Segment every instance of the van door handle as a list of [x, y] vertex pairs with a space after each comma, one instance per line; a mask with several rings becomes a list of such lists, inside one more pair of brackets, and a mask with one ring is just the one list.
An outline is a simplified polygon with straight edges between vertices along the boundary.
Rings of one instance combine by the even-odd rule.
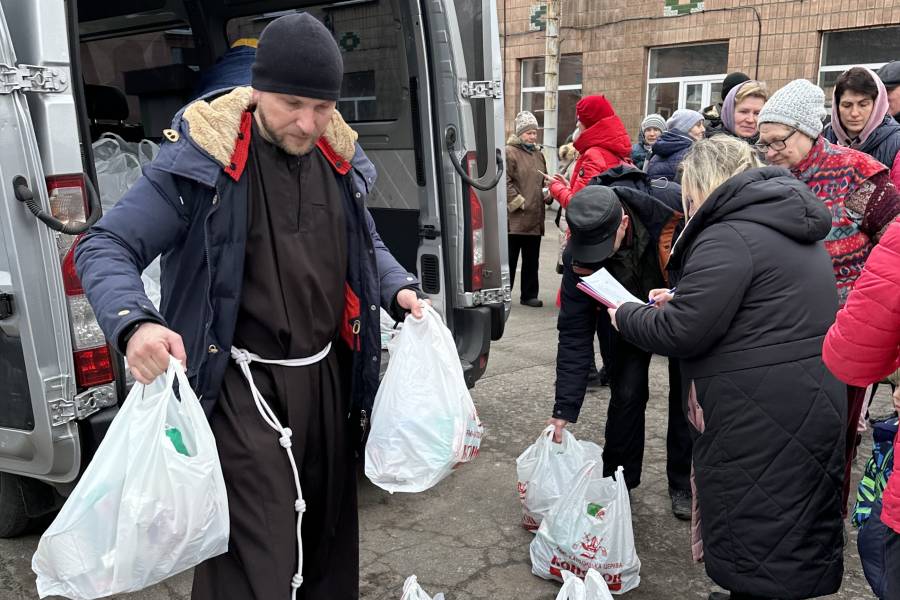
[[85, 232], [99, 220], [102, 212], [99, 195], [89, 177], [83, 177], [88, 195], [90, 212], [86, 222], [82, 224], [72, 224], [64, 223], [42, 209], [35, 200], [33, 192], [30, 190], [27, 178], [22, 175], [16, 175], [12, 182], [15, 196], [19, 201], [24, 203], [31, 213], [51, 229], [64, 234], [73, 235], [78, 235]]
[[504, 163], [501, 149], [497, 149], [496, 154], [497, 172], [495, 177], [490, 183], [486, 184], [481, 183], [471, 178], [465, 171], [456, 155], [455, 146], [457, 139], [457, 132], [455, 126], [449, 125], [445, 131], [445, 142], [447, 150], [454, 168], [465, 183], [476, 189], [483, 191], [489, 191], [497, 186], [503, 175], [504, 169]]

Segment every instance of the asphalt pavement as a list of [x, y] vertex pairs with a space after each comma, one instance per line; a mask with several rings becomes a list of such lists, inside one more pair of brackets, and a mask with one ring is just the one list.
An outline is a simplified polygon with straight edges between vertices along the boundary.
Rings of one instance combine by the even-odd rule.
[[[428, 594], [444, 592], [447, 600], [489, 599], [496, 600], [549, 600], [555, 597], [560, 585], [532, 575], [529, 554], [531, 535], [520, 526], [521, 510], [516, 491], [515, 458], [537, 438], [552, 410], [557, 336], [555, 299], [559, 278], [554, 269], [556, 258], [556, 228], [549, 219], [541, 257], [541, 295], [545, 307], [536, 309], [518, 305], [518, 288], [514, 289], [513, 309], [503, 339], [492, 344], [489, 368], [472, 393], [486, 429], [480, 456], [426, 493], [389, 495], [360, 477], [361, 568], [360, 581], [361, 597], [366, 600], [400, 600], [404, 579], [414, 573]], [[671, 514], [665, 474], [665, 435], [668, 385], [665, 360], [655, 356], [651, 368], [651, 394], [647, 418], [647, 438], [642, 485], [631, 494], [636, 548], [642, 563], [640, 587], [622, 596], [634, 600], [687, 599], [704, 600], [715, 586], [706, 576], [702, 564], [692, 563], [689, 546], [689, 524], [675, 519]], [[38, 533], [15, 540], [0, 540], [0, 600], [37, 599], [30, 562], [38, 540]], [[608, 387], [589, 392], [579, 422], [571, 428], [577, 437], [602, 444]], [[862, 574], [856, 547], [856, 533], [852, 531], [846, 551], [843, 589], [831, 599], [858, 600], [873, 598]], [[187, 600], [190, 596], [190, 573], [184, 573], [143, 592], [115, 597], [130, 600]], [[889, 411], [890, 400], [886, 392], [880, 392], [873, 410], [876, 415]], [[870, 436], [866, 433], [857, 463], [856, 478], [870, 450]]]

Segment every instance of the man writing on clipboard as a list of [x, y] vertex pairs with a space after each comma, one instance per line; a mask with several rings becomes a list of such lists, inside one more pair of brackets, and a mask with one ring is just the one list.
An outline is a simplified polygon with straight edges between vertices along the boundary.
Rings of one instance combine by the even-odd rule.
[[[585, 395], [589, 372], [593, 365], [593, 339], [602, 319], [609, 319], [605, 309], [598, 301], [576, 287], [582, 278], [604, 268], [632, 294], [639, 298], [649, 298], [651, 292], [666, 287], [665, 266], [674, 236], [682, 215], [666, 204], [639, 190], [622, 186], [589, 185], [573, 196], [567, 209], [571, 238], [564, 254], [560, 312], [558, 319], [559, 337], [555, 404], [550, 422], [556, 427], [555, 439], [559, 442], [562, 429], [569, 423], [577, 420]], [[610, 379], [610, 400], [606, 425], [603, 460], [604, 476], [611, 476], [619, 465], [623, 466], [626, 484], [630, 490], [640, 484], [644, 447], [645, 411], [649, 396], [649, 367], [651, 354], [627, 342], [612, 329], [609, 371]], [[670, 387], [677, 392], [670, 394], [667, 445], [667, 473], [673, 513], [680, 519], [690, 519], [691, 505], [690, 480], [691, 440], [680, 398], [677, 365], [670, 366]]]

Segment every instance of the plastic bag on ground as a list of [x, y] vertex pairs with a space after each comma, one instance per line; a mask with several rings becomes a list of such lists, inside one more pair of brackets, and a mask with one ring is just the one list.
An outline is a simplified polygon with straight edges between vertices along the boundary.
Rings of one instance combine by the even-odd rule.
[[569, 571], [562, 572], [563, 584], [559, 592], [556, 597], [556, 600], [586, 600], [585, 582]]
[[[40, 598], [55, 594], [76, 600], [87, 600], [143, 589], [227, 551], [229, 534], [228, 502], [214, 437], [201, 407], [179, 363], [172, 358], [167, 373], [147, 386], [135, 384], [89, 465], [55, 520], [42, 536], [32, 562]], [[181, 401], [176, 398], [173, 385], [176, 380]]]
[[555, 600], [613, 600], [605, 581], [601, 575], [594, 569], [589, 569], [583, 582], [578, 576], [568, 571], [562, 571], [563, 584]]
[[450, 474], [454, 468], [475, 458], [479, 451], [483, 429], [465, 382], [454, 339], [433, 307], [423, 305], [424, 315], [420, 320], [408, 315], [400, 332], [389, 346], [390, 361], [374, 402], [370, 433], [365, 451], [365, 473], [374, 484], [390, 492], [419, 492], [429, 489]]
[[623, 468], [619, 467], [614, 478], [602, 478], [602, 467], [591, 461], [581, 470], [573, 481], [571, 491], [563, 495], [544, 520], [530, 546], [532, 572], [540, 577], [562, 581], [564, 571], [569, 571], [580, 577], [585, 577], [594, 568], [604, 579], [611, 593], [620, 595], [639, 586], [641, 564], [635, 550], [629, 497], [623, 476]]
[[593, 442], [576, 440], [573, 434], [566, 429], [562, 430], [562, 441], [559, 445], [552, 440], [554, 426], [548, 426], [531, 446], [526, 449], [517, 459], [517, 487], [523, 510], [522, 527], [534, 533], [542, 521], [564, 492], [570, 489], [572, 480], [589, 461], [594, 461], [602, 467], [602, 448]]
[[403, 595], [401, 596], [401, 600], [444, 600], [444, 596], [443, 593], [438, 593], [433, 597], [428, 595], [421, 587], [418, 583], [416, 575], [412, 575], [406, 579], [403, 588]]

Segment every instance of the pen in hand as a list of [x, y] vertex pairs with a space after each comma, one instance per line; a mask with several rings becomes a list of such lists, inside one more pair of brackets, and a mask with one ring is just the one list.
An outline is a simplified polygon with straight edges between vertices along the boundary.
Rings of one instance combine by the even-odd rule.
[[[668, 289], [667, 293], [672, 294], [676, 293], [677, 287], [672, 287], [674, 288]], [[655, 298], [654, 299], [650, 299], [647, 303], [647, 305], [653, 305], [657, 302]]]

